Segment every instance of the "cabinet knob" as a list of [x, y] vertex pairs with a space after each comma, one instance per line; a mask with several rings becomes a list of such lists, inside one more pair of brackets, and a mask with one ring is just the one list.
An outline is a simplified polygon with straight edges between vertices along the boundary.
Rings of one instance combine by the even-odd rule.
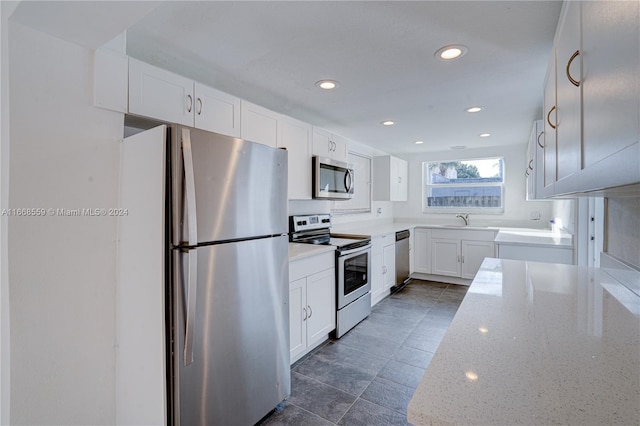
[[580, 82], [574, 79], [571, 75], [570, 71], [570, 67], [575, 58], [579, 55], [580, 55], [580, 51], [576, 50], [569, 60], [566, 66], [566, 75], [568, 79], [574, 86], [578, 87], [580, 86]]
[[540, 143], [540, 137], [544, 135], [544, 131], [543, 131], [538, 135], [537, 142], [539, 147], [544, 149], [544, 145]]
[[556, 106], [554, 105], [548, 112], [547, 117], [547, 121], [550, 126], [552, 129], [556, 129], [556, 125], [552, 124], [550, 120], [551, 113], [556, 110]]

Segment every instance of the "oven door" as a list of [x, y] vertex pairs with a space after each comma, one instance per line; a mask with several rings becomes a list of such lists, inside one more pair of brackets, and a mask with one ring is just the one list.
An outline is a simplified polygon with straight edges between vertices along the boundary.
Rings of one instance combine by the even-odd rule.
[[369, 292], [371, 288], [370, 277], [371, 267], [370, 263], [371, 257], [371, 245], [362, 248], [362, 247], [348, 251], [339, 253], [337, 258], [338, 262], [337, 280], [338, 284], [337, 305], [337, 309], [340, 309]]

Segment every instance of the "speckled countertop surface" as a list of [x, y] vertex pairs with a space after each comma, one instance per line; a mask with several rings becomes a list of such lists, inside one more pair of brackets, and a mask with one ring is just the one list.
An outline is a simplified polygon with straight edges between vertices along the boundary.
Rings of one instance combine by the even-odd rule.
[[564, 232], [556, 232], [548, 230], [538, 230], [513, 228], [513, 229], [504, 228], [499, 231], [494, 242], [501, 244], [524, 245], [546, 246], [551, 247], [568, 248], [572, 248], [572, 235]]
[[321, 254], [326, 252], [335, 251], [335, 246], [323, 245], [306, 244], [298, 243], [289, 243], [289, 261], [298, 260], [310, 256]]
[[640, 298], [599, 269], [555, 264], [494, 259], [486, 259], [468, 291], [408, 407], [408, 421], [416, 425], [439, 424], [475, 425], [609, 424], [640, 425]]

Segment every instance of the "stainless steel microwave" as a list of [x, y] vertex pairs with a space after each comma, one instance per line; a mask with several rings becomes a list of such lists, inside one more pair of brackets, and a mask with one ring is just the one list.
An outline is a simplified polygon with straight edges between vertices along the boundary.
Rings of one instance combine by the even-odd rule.
[[313, 198], [319, 199], [336, 200], [345, 200], [353, 198], [354, 190], [354, 180], [353, 169], [346, 163], [323, 157], [313, 156]]

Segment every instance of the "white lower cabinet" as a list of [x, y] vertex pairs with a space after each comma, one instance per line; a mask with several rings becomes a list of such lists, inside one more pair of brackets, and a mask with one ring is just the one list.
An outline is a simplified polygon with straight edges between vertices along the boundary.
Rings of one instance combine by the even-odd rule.
[[413, 268], [414, 272], [427, 274], [431, 274], [431, 259], [430, 238], [431, 230], [423, 228], [415, 228], [413, 233], [415, 249], [413, 255]]
[[483, 261], [487, 257], [495, 257], [495, 243], [484, 241], [468, 241], [464, 240], [461, 242], [462, 248], [461, 277], [465, 279], [473, 279], [480, 267]]
[[290, 354], [292, 364], [328, 338], [329, 333], [335, 329], [336, 309], [334, 252], [330, 252], [290, 262], [290, 290], [289, 294], [290, 324]]
[[387, 234], [377, 235], [372, 238], [371, 281], [371, 296], [372, 306], [376, 304], [389, 294], [389, 290], [395, 283], [395, 233], [389, 233]]
[[[429, 247], [431, 252], [431, 274], [469, 279], [474, 278], [485, 257], [495, 257], [496, 253], [494, 240], [496, 232], [492, 230], [456, 230], [432, 229]], [[416, 243], [418, 250], [421, 246]]]

